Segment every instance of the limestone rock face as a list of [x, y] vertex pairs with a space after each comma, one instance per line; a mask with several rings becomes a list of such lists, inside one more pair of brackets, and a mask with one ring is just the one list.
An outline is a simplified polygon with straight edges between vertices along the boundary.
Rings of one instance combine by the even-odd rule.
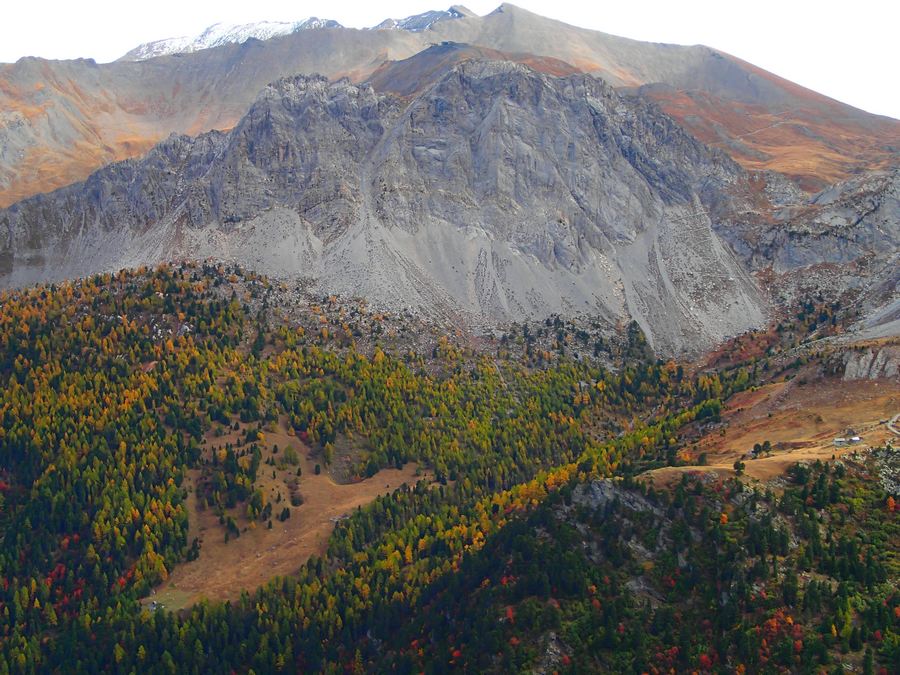
[[885, 378], [900, 382], [900, 347], [887, 345], [882, 347], [848, 351], [844, 356], [845, 366], [843, 380], [878, 379]]
[[823, 293], [830, 298], [850, 297], [861, 318], [857, 326], [860, 338], [873, 339], [900, 335], [900, 166], [886, 171], [871, 171], [837, 183], [809, 198], [796, 199], [793, 203], [776, 205], [771, 220], [727, 217], [718, 224], [717, 231], [752, 271], [770, 275], [777, 280], [773, 285], [774, 300], [787, 306], [801, 298]]
[[788, 270], [823, 262], [845, 264], [872, 252], [888, 253], [900, 250], [900, 167], [889, 171], [866, 173], [833, 185], [812, 197], [807, 203], [786, 211], [782, 216], [784, 226], [769, 230], [763, 242], [763, 255], [780, 270]]
[[604, 509], [609, 505], [617, 502], [628, 511], [639, 513], [651, 513], [658, 517], [664, 517], [665, 513], [662, 509], [652, 503], [640, 494], [624, 489], [614, 481], [609, 479], [595, 480], [590, 483], [577, 486], [572, 494], [572, 502], [593, 509]]
[[82, 183], [17, 203], [0, 214], [0, 226], [6, 234], [0, 258], [3, 285], [54, 280], [180, 257], [232, 258], [274, 276], [312, 278], [323, 291], [365, 296], [374, 303], [485, 324], [559, 313], [598, 316], [613, 324], [635, 318], [659, 353], [695, 352], [765, 322], [766, 301], [712, 225], [745, 173], [729, 159], [697, 142], [652, 105], [620, 96], [601, 80], [583, 75], [553, 78], [512, 62], [472, 61], [456, 65], [413, 99], [375, 93], [371, 87], [316, 77], [293, 77], [269, 85], [232, 132], [170, 137], [142, 158], [109, 165]]

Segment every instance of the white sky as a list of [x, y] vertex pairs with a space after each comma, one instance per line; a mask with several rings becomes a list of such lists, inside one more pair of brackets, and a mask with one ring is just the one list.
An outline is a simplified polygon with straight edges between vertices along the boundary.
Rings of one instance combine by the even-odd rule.
[[[812, 89], [868, 111], [900, 118], [900, 3], [891, 0], [583, 0], [517, 0], [513, 4], [568, 23], [636, 39], [684, 44], [704, 44], [718, 48]], [[311, 16], [334, 19], [349, 27], [371, 26], [390, 16], [398, 18], [432, 9], [445, 9], [453, 0], [320, 1], [246, 0], [234, 3], [210, 0], [145, 0], [137, 3], [120, 0], [7, 0], [0, 15], [0, 62], [12, 62], [25, 55], [59, 58], [93, 57], [99, 62], [114, 60], [136, 45], [155, 39], [195, 34], [214, 22], [241, 23], [264, 20], [291, 21]], [[501, 0], [462, 2], [481, 16], [495, 9]]]

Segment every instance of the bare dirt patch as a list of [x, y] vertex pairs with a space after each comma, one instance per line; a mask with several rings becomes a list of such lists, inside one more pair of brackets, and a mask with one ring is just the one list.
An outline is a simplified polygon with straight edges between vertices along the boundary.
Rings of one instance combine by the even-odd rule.
[[[243, 505], [228, 511], [240, 525], [241, 536], [225, 542], [225, 531], [213, 509], [201, 504], [196, 488], [200, 470], [191, 470], [186, 481], [189, 492], [188, 502], [190, 529], [188, 541], [198, 538], [201, 544], [200, 555], [196, 560], [178, 565], [145, 603], [158, 602], [171, 611], [188, 607], [201, 599], [232, 600], [238, 597], [243, 589], [253, 590], [274, 577], [292, 574], [311, 556], [323, 554], [336, 522], [357, 508], [397, 489], [403, 484], [413, 485], [419, 480], [432, 480], [431, 474], [410, 463], [401, 470], [395, 468], [383, 469], [371, 478], [341, 485], [324, 469], [316, 476], [315, 465], [321, 461], [294, 436], [288, 435], [283, 419], [276, 429], [265, 432], [263, 462], [272, 457], [277, 461], [288, 445], [298, 450], [302, 475], [297, 477], [297, 466], [287, 465], [281, 468], [264, 463], [260, 465], [255, 484], [273, 505], [272, 530], [265, 523], [248, 521]], [[235, 441], [241, 432], [234, 431], [222, 436], [207, 435], [207, 444], [221, 444]], [[292, 507], [290, 497], [292, 490], [302, 495], [303, 505]], [[290, 518], [282, 522], [276, 517], [283, 507], [290, 507]], [[275, 445], [281, 450], [277, 455], [272, 452]], [[279, 492], [283, 500], [275, 503]]]
[[[724, 427], [707, 434], [689, 446], [687, 459], [690, 466], [664, 467], [646, 473], [658, 485], [671, 483], [687, 472], [715, 472], [723, 478], [734, 474], [734, 461], [743, 460], [748, 478], [764, 482], [777, 478], [798, 461], [827, 461], [860, 448], [883, 445], [891, 436], [885, 422], [900, 410], [900, 383], [889, 380], [865, 381], [817, 380], [806, 384], [796, 379], [788, 382], [779, 382], [736, 394], [727, 402], [723, 417]], [[833, 438], [847, 434], [851, 430], [863, 438], [856, 446], [834, 447]], [[768, 456], [752, 459], [747, 455], [755, 445], [770, 441], [773, 449]], [[699, 456], [706, 453], [706, 465], [698, 465]]]

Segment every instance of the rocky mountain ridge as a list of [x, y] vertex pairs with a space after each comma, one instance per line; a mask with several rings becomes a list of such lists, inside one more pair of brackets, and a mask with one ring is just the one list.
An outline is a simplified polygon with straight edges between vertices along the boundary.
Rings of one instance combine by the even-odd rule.
[[[81, 161], [91, 162], [91, 143], [110, 133], [126, 133], [129, 155], [164, 128], [189, 128], [191, 135], [173, 134], [141, 157], [106, 166], [79, 184], [17, 202], [0, 214], [0, 285], [19, 286], [185, 257], [229, 259], [284, 280], [304, 280], [320, 292], [366, 297], [375, 304], [483, 327], [555, 314], [599, 320], [611, 328], [636, 319], [659, 354], [696, 353], [765, 322], [776, 308], [822, 293], [857, 312], [859, 330], [871, 339], [896, 334], [900, 299], [900, 168], [889, 143], [872, 166], [813, 194], [778, 171], [747, 171], [734, 143], [703, 145], [700, 132], [667, 106], [667, 93], [693, 91], [689, 98], [733, 106], [794, 105], [802, 117], [837, 105], [845, 119], [868, 125], [874, 118], [803, 90], [712, 50], [640, 43], [571, 27], [504, 5], [484, 18], [460, 8], [420, 15], [400, 30], [303, 30], [267, 41], [250, 40], [187, 54], [99, 66], [90, 62], [20, 61], [0, 93], [20, 102], [31, 81], [48, 82], [51, 92], [32, 94], [48, 106], [46, 118], [25, 108], [3, 114], [20, 120], [0, 129], [0, 178], [49, 137]], [[148, 106], [146, 73], [172, 89]], [[543, 29], [575, 41], [537, 46], [533, 37]], [[56, 151], [36, 155], [42, 175], [54, 174]], [[96, 110], [87, 114], [69, 101], [91, 101], [90, 91], [104, 92]], [[285, 70], [325, 73], [276, 79]], [[651, 78], [665, 78], [668, 84], [631, 86]], [[229, 130], [201, 133], [212, 125]], [[591, 53], [591, 63], [572, 56]]]
[[142, 159], [109, 165], [81, 184], [26, 200], [0, 213], [0, 228], [8, 234], [2, 253], [4, 286], [52, 280], [186, 256], [233, 259], [276, 277], [309, 278], [324, 292], [366, 297], [374, 303], [479, 324], [563, 314], [599, 316], [612, 326], [636, 319], [660, 353], [695, 352], [766, 321], [767, 301], [713, 229], [725, 195], [745, 181], [744, 171], [725, 156], [698, 143], [652, 105], [619, 96], [611, 87], [590, 76], [549, 77], [516, 63], [471, 60], [457, 65], [411, 101], [342, 80], [334, 84], [321, 77], [291, 77], [269, 86], [232, 132], [170, 137]]
[[722, 149], [749, 168], [780, 171], [801, 182], [805, 190], [814, 192], [859, 170], [889, 168], [900, 150], [900, 122], [858, 111], [711, 48], [646, 43], [566, 25], [506, 4], [484, 17], [471, 16], [457, 6], [446, 12], [462, 14], [452, 20], [414, 22], [417, 30], [302, 30], [265, 40], [249, 40], [185, 54], [99, 65], [90, 60], [57, 61], [29, 58], [0, 66], [0, 206], [86, 178], [93, 171], [108, 162], [140, 155], [172, 132], [191, 134], [234, 127], [266, 84], [287, 75], [319, 73], [331, 78], [350, 77], [355, 83], [365, 82], [388, 63], [406, 60], [434, 45], [450, 42], [509, 55], [547, 73], [588, 72], [618, 87], [654, 101], [702, 141]]

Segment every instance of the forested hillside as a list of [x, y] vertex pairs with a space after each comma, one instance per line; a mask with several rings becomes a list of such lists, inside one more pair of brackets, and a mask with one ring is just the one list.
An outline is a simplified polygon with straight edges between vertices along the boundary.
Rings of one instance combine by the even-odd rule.
[[[687, 481], [670, 490], [640, 487], [632, 476], [642, 467], [675, 461], [681, 427], [717, 421], [724, 397], [754, 384], [758, 365], [692, 375], [676, 364], [653, 361], [636, 326], [605, 355], [615, 368], [532, 348], [533, 336], [525, 328], [524, 349], [480, 350], [439, 337], [430, 350], [411, 350], [381, 318], [354, 312], [330, 321], [313, 306], [289, 319], [269, 307], [273, 283], [233, 267], [186, 265], [146, 269], [0, 295], [0, 669], [4, 672], [433, 672], [475, 670], [758, 671], [831, 669], [843, 659], [871, 672], [896, 670], [898, 655], [897, 524], [886, 489], [862, 477], [866, 466], [798, 468], [781, 494], [748, 492], [739, 481]], [[205, 554], [202, 543], [189, 540], [189, 473], [201, 471], [203, 499], [219, 518], [222, 538], [266, 526], [290, 509], [259, 488], [261, 474], [276, 464], [265, 435], [281, 424], [295, 441], [279, 455], [281, 471], [305, 452], [327, 473], [341, 460], [349, 484], [414, 461], [433, 476], [378, 498], [337, 523], [323, 555], [295, 561], [298, 570], [228, 604], [206, 600], [178, 614], [140, 602], [181, 563]], [[211, 446], [211, 440], [237, 431], [242, 441]], [[296, 470], [300, 495], [306, 478]]]
[[415, 672], [447, 658], [448, 668], [474, 671], [518, 672], [535, 668], [543, 672], [821, 672], [853, 665], [856, 672], [895, 672], [900, 660], [900, 597], [896, 587], [898, 524], [883, 491], [868, 484], [872, 465], [841, 464], [834, 468], [820, 464], [795, 469], [783, 494], [747, 488], [737, 479], [707, 481], [687, 476], [674, 489], [657, 491], [629, 480], [568, 483], [523, 518], [515, 519], [461, 566], [460, 572], [442, 577], [423, 594], [402, 630], [387, 638], [390, 667]]

